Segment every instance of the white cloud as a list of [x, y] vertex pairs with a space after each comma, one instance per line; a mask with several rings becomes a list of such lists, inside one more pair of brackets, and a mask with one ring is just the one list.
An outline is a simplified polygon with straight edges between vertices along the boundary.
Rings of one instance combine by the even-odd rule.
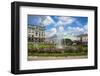
[[78, 27], [70, 27], [69, 25], [68, 29], [69, 31], [76, 32], [84, 32], [84, 28]]
[[86, 25], [82, 28], [84, 28], [84, 34], [88, 33], [88, 25]]
[[54, 36], [57, 32], [56, 28], [52, 28], [49, 32], [45, 32], [46, 34], [47, 39], [48, 38]]
[[82, 26], [83, 26], [83, 27], [83, 28], [76, 27], [78, 28], [76, 29], [80, 32], [84, 32], [82, 33], [85, 34], [88, 32], [88, 25], [84, 25], [84, 26], [80, 23], [81, 22], [76, 21], [77, 25]]
[[83, 27], [71, 27], [69, 26], [67, 30], [67, 34], [76, 35], [82, 34], [86, 34], [87, 32], [88, 31], [83, 28], [85, 27], [81, 28]]
[[35, 16], [34, 21], [39, 24], [41, 22], [41, 18], [39, 16]]
[[56, 33], [57, 32], [56, 28], [52, 28], [51, 31], [52, 33]]
[[63, 24], [62, 23], [60, 20], [56, 23], [55, 24], [54, 26], [56, 27]]
[[[54, 24], [55, 27], [51, 28], [49, 32], [46, 32], [46, 37], [48, 37], [48, 38], [53, 36], [58, 33], [57, 32], [57, 31], [64, 32], [64, 36], [68, 36], [67, 35], [71, 37], [81, 34], [86, 34], [88, 30], [87, 26], [88, 27], [89, 26], [85, 25], [83, 26], [82, 24], [78, 22], [75, 18], [71, 17], [61, 17], [57, 18], [59, 19], [57, 23], [55, 22], [54, 21], [50, 16], [46, 16], [46, 18], [43, 23], [44, 23], [45, 25]], [[78, 25], [80, 26], [74, 27], [68, 26], [67, 30], [64, 30], [64, 27], [65, 25], [73, 23], [75, 21], [77, 24]]]
[[74, 28], [77, 30], [74, 31], [79, 32], [83, 32], [85, 30], [82, 28], [78, 27]]
[[56, 22], [49, 16], [45, 16], [45, 18], [43, 22], [44, 26], [52, 24], [54, 24], [55, 27], [63, 25], [65, 25], [73, 23], [76, 19], [72, 17], [58, 17], [58, 22]]
[[48, 25], [52, 23], [54, 24], [55, 23], [53, 19], [49, 16], [46, 16], [43, 22], [44, 26]]
[[76, 19], [72, 17], [58, 17], [58, 22], [54, 24], [56, 25], [53, 26], [57, 27], [59, 26], [63, 26], [73, 23], [75, 20], [76, 22]]
[[84, 25], [83, 29], [84, 28], [86, 30], [88, 30], [88, 25]]
[[64, 31], [64, 27], [63, 26], [59, 26], [59, 31], [62, 32]]
[[76, 19], [72, 17], [59, 17], [59, 19], [64, 25], [73, 23]]
[[83, 26], [80, 22], [76, 20], [77, 25], [79, 26]]

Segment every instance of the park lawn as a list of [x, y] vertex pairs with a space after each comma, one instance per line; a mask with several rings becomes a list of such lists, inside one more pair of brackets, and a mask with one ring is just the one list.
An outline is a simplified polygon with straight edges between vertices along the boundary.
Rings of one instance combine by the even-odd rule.
[[[38, 48], [54, 48], [56, 46], [52, 44], [47, 44], [39, 43], [38, 46]], [[36, 48], [36, 44], [28, 43], [28, 48]]]

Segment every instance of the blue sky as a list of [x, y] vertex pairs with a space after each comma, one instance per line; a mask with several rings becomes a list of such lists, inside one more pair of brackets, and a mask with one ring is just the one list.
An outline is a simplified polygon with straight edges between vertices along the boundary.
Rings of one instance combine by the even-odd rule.
[[28, 25], [32, 25], [35, 26], [33, 25], [38, 26], [38, 25], [42, 26], [40, 25], [41, 23], [43, 27], [44, 25], [46, 29], [45, 32], [48, 36], [48, 33], [51, 37], [52, 36], [56, 34], [60, 31], [61, 33], [62, 31], [64, 35], [71, 35], [75, 36], [81, 34], [87, 34], [88, 30], [87, 26], [88, 28], [88, 17], [73, 16], [40, 16], [36, 15], [38, 16], [34, 15], [28, 15]]

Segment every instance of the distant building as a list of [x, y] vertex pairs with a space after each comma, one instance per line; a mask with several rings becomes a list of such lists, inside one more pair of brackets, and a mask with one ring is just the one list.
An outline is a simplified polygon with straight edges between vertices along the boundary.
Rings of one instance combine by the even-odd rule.
[[58, 36], [54, 35], [50, 37], [47, 37], [45, 40], [46, 43], [56, 44], [57, 37]]
[[78, 35], [77, 38], [77, 40], [83, 44], [86, 44], [87, 46], [88, 40], [88, 35], [86, 34], [81, 34], [83, 35]]
[[62, 38], [67, 39], [71, 39], [72, 41], [76, 41], [77, 39], [77, 37], [72, 35], [71, 35], [67, 34], [69, 35], [64, 35], [64, 37]]
[[45, 30], [44, 32], [45, 28], [45, 27], [40, 26], [36, 25], [28, 25], [28, 42], [38, 42], [36, 43], [40, 42], [44, 42], [45, 38]]

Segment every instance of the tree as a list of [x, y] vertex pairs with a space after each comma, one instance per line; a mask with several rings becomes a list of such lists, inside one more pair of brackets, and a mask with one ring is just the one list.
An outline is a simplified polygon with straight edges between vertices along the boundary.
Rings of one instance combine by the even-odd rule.
[[72, 43], [73, 43], [71, 39], [66, 39], [64, 40], [67, 46], [68, 45], [72, 45]]

